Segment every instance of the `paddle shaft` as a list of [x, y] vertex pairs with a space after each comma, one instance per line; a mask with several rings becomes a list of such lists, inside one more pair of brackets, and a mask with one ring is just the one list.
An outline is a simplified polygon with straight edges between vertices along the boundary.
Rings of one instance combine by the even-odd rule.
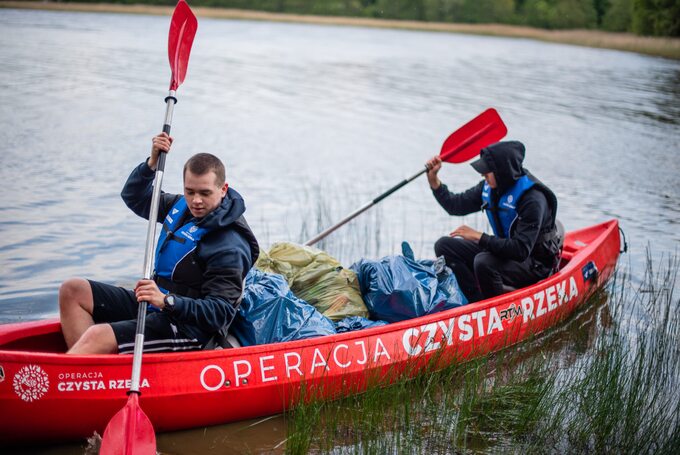
[[[495, 109], [489, 108], [449, 135], [442, 146], [440, 157], [443, 162], [462, 163], [478, 155], [482, 148], [501, 139], [507, 133], [507, 128]], [[325, 230], [306, 242], [305, 246], [313, 245], [340, 227], [410, 182], [429, 170], [427, 165], [423, 169], [411, 177], [404, 180], [346, 217], [338, 223]]]
[[362, 213], [375, 205], [401, 188], [428, 171], [429, 170], [426, 165], [424, 168], [412, 176], [403, 180], [399, 183], [353, 212], [336, 224], [318, 234], [303, 245], [310, 246], [316, 243], [347, 223]]
[[[150, 209], [148, 221], [144, 266], [144, 279], [150, 280], [152, 277], [154, 262], [156, 227], [160, 201], [162, 183], [166, 158], [166, 153], [162, 151], [159, 155], [153, 183], [153, 189]], [[144, 342], [144, 335], [146, 311], [148, 302], [140, 302], [138, 307], [137, 326], [133, 358], [133, 363], [130, 392], [138, 394], [141, 372], [142, 357]], [[171, 129], [171, 125], [174, 106], [177, 101], [175, 95], [175, 91], [171, 90], [166, 98], [166, 111], [163, 132], [169, 134]]]

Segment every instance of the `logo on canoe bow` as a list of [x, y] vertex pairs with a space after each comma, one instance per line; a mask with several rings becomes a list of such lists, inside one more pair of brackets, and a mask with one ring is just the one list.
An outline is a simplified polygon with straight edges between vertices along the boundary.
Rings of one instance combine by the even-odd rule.
[[499, 311], [500, 320], [507, 320], [511, 321], [517, 316], [522, 315], [522, 310], [520, 306], [513, 303], [507, 309]]
[[30, 402], [36, 401], [43, 397], [49, 388], [49, 379], [47, 374], [40, 366], [34, 365], [28, 365], [23, 367], [14, 375], [13, 382], [14, 391], [23, 401]]

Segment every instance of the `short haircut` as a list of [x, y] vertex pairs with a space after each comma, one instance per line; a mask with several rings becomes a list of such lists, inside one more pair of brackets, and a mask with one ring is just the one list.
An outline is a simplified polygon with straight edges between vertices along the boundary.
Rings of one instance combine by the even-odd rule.
[[185, 176], [188, 169], [192, 174], [199, 175], [204, 175], [212, 171], [216, 176], [216, 185], [220, 187], [225, 184], [226, 178], [225, 166], [219, 158], [209, 153], [199, 153], [194, 155], [185, 163], [184, 167], [183, 176]]

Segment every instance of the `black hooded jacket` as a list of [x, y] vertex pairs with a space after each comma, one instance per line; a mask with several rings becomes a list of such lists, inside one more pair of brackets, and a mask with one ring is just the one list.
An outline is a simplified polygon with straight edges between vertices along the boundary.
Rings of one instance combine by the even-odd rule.
[[[177, 325], [189, 334], [204, 342], [213, 334], [228, 326], [234, 318], [246, 275], [257, 259], [259, 252], [258, 244], [243, 216], [245, 204], [238, 192], [229, 188], [220, 205], [195, 224], [210, 230], [201, 240], [193, 253], [177, 264], [172, 283], [158, 283], [176, 295], [174, 308], [171, 317]], [[154, 171], [144, 162], [133, 170], [120, 194], [128, 207], [139, 216], [149, 219]], [[161, 223], [181, 196], [162, 192], [159, 207], [158, 219]], [[187, 217], [179, 224], [184, 224], [190, 220], [191, 216], [187, 209]]]
[[[521, 262], [531, 257], [540, 265], [545, 266], [549, 272], [553, 267], [556, 255], [554, 240], [556, 233], [555, 222], [557, 207], [557, 199], [552, 191], [522, 167], [525, 154], [524, 144], [517, 141], [508, 141], [494, 144], [481, 150], [480, 157], [494, 173], [498, 187], [492, 191], [492, 197], [496, 200], [515, 184], [520, 177], [526, 175], [536, 184], [525, 192], [517, 204], [518, 217], [507, 239], [484, 233], [479, 242], [480, 247], [501, 258]], [[462, 216], [482, 211], [482, 191], [485, 183], [483, 179], [475, 186], [461, 193], [453, 193], [443, 184], [432, 192], [438, 202], [450, 215]]]

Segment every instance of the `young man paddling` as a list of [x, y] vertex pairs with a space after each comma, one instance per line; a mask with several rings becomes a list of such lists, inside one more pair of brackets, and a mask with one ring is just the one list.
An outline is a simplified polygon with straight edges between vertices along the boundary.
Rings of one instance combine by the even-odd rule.
[[470, 165], [485, 178], [476, 185], [462, 193], [452, 193], [442, 184], [437, 175], [441, 167], [441, 160], [437, 155], [427, 162], [429, 184], [438, 203], [451, 215], [461, 216], [484, 210], [487, 215], [493, 231], [493, 236], [475, 230], [465, 225], [456, 228], [451, 234], [438, 240], [435, 245], [435, 255], [445, 257], [446, 262], [455, 273], [462, 290], [470, 302], [503, 294], [509, 287], [518, 288], [529, 285], [549, 276], [557, 268], [561, 245], [561, 236], [556, 223], [557, 200], [553, 192], [522, 167], [525, 154], [525, 145], [516, 141], [508, 141], [494, 144], [482, 150], [479, 158]]
[[[224, 164], [212, 154], [200, 153], [190, 158], [184, 166], [184, 195], [161, 193], [158, 218], [163, 225], [156, 251], [154, 280], [139, 280], [134, 291], [80, 278], [73, 278], [64, 282], [59, 291], [60, 319], [69, 354], [133, 353], [138, 302], [149, 302], [146, 319], [144, 351], [175, 351], [199, 349], [233, 319], [247, 273], [256, 260], [259, 252], [258, 244], [243, 216], [245, 205], [241, 196], [226, 183]], [[173, 140], [164, 132], [153, 138], [151, 157], [133, 170], [120, 194], [128, 207], [138, 215], [148, 219], [150, 211], [154, 174], [160, 151], [169, 152]]]

